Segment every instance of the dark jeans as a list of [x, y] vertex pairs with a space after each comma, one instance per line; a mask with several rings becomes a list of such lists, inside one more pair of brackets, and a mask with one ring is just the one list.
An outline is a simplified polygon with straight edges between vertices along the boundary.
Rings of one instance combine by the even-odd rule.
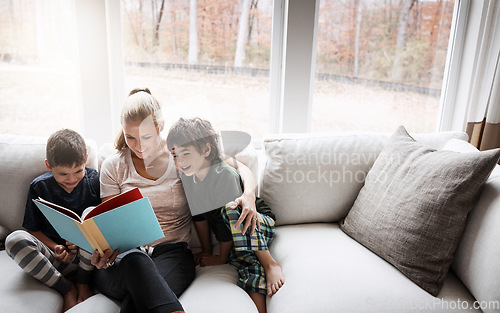
[[186, 290], [195, 277], [195, 266], [193, 256], [186, 243], [177, 243], [175, 244], [163, 244], [156, 247], [151, 257], [139, 249], [135, 249], [119, 254], [115, 261], [115, 265], [107, 269], [95, 270], [94, 282], [98, 290], [105, 295], [122, 301], [121, 313], [166, 312], [183, 311], [182, 306], [177, 298]]

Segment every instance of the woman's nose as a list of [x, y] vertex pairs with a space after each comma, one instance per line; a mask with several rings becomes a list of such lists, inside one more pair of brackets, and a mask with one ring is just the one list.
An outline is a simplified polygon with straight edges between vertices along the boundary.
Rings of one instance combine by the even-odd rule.
[[141, 151], [142, 149], [142, 145], [140, 141], [138, 141], [140, 140], [136, 141], [136, 150]]

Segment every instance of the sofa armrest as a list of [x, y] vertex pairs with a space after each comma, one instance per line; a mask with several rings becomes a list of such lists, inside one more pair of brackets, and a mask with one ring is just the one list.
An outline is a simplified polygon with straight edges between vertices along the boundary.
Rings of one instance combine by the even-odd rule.
[[[457, 248], [452, 269], [479, 303], [485, 303], [496, 304], [491, 307], [481, 307], [484, 313], [499, 312], [498, 303], [500, 292], [500, 283], [498, 279], [500, 272], [498, 253], [500, 246], [498, 239], [500, 235], [500, 230], [498, 226], [500, 222], [500, 165], [497, 165], [484, 185], [480, 197], [473, 210], [469, 213], [465, 230], [462, 238]], [[475, 153], [479, 151], [469, 143], [455, 139], [449, 141], [443, 149], [465, 153]]]

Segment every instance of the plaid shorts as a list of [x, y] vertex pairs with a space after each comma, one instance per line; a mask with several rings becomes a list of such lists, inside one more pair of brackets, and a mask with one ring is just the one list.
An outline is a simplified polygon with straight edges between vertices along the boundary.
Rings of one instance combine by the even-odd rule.
[[241, 208], [235, 209], [230, 209], [226, 206], [222, 211], [222, 215], [225, 222], [231, 230], [233, 238], [233, 248], [230, 257], [230, 263], [237, 271], [239, 275], [238, 286], [247, 291], [267, 294], [265, 275], [265, 271], [263, 267], [256, 256], [255, 251], [264, 250], [268, 250], [268, 246], [271, 242], [274, 236], [275, 230], [274, 226], [275, 222], [271, 217], [258, 213], [258, 217], [261, 228], [260, 232], [256, 226], [253, 236], [248, 230], [244, 236], [242, 233], [242, 224], [237, 230], [234, 226], [241, 214]]

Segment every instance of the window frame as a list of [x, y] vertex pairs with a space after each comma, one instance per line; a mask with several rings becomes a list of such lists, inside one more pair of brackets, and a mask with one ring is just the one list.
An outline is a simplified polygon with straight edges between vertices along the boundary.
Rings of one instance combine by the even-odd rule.
[[[300, 133], [309, 132], [311, 128], [311, 116], [314, 81], [319, 0], [274, 0], [273, 9], [272, 46], [270, 72], [270, 100], [268, 133]], [[79, 50], [81, 74], [81, 100], [85, 135], [95, 139], [100, 144], [111, 141], [119, 125], [118, 116], [125, 97], [124, 82], [124, 60], [122, 46], [120, 0], [75, 0], [75, 5], [79, 36]], [[456, 4], [442, 92], [438, 127], [437, 131], [450, 130], [463, 131], [465, 124], [463, 120], [466, 109], [458, 100], [463, 97], [461, 88], [467, 81], [466, 73], [472, 65], [465, 63], [470, 55], [466, 47], [470, 37], [477, 33], [476, 27], [471, 26], [471, 20], [481, 23], [482, 18], [479, 1], [456, 0]], [[100, 25], [105, 25], [105, 31], [94, 31], [90, 39], [82, 35], [83, 30], [96, 20], [99, 16]], [[94, 79], [97, 72], [108, 83]], [[475, 46], [469, 50], [478, 51], [480, 47]], [[96, 42], [103, 43], [97, 46]]]
[[465, 131], [470, 118], [476, 118], [475, 122], [480, 121], [484, 116], [484, 110], [490, 99], [491, 92], [499, 82], [494, 82], [494, 70], [498, 55], [500, 33], [498, 29], [500, 13], [500, 4], [495, 0], [472, 1], [468, 0], [458, 0], [462, 13], [457, 14], [456, 39], [450, 46], [453, 54], [448, 60], [450, 63], [447, 81], [443, 83], [442, 110], [439, 131]]

